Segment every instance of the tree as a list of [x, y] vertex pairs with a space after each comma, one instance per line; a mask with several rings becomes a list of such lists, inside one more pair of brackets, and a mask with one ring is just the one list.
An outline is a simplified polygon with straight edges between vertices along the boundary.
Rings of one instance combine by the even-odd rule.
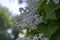
[[5, 8], [0, 6], [0, 40], [12, 40], [12, 39], [8, 32], [6, 31], [9, 29], [14, 27], [12, 26], [14, 26], [12, 17], [10, 16], [8, 10]]

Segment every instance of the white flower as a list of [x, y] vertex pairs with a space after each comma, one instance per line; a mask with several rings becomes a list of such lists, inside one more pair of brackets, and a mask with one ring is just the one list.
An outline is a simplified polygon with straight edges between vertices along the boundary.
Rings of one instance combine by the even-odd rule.
[[38, 39], [43, 40], [50, 40], [48, 38], [42, 37], [43, 35], [43, 33], [39, 34], [38, 35], [40, 36], [34, 35], [34, 36], [22, 37], [17, 38], [16, 40], [40, 40]]
[[36, 34], [33, 38], [33, 40], [38, 40], [38, 38]]
[[48, 38], [44, 38], [44, 40], [50, 40]]

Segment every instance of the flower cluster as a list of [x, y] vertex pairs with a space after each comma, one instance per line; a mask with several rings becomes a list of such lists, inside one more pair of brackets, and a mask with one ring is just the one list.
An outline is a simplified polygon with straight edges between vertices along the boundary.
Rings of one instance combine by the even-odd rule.
[[37, 28], [36, 25], [37, 25], [42, 22], [43, 22], [43, 18], [42, 20], [43, 16], [39, 16], [38, 14], [35, 14], [36, 9], [37, 11], [36, 5], [32, 6], [34, 4], [29, 3], [27, 4], [31, 4], [30, 7], [26, 7], [25, 9], [21, 8], [20, 9], [20, 14], [21, 12], [20, 16], [16, 16], [15, 19], [14, 23], [15, 21], [15, 26], [16, 24], [18, 28], [19, 27], [23, 28], [27, 27], [32, 30]]
[[27, 11], [24, 13], [25, 12], [21, 13], [21, 15], [16, 17], [15, 20], [17, 24], [18, 25], [22, 28], [28, 27], [28, 28], [32, 29], [36, 29], [36, 25], [39, 25], [37, 24], [43, 22], [43, 18], [42, 20], [43, 16], [39, 16], [39, 15], [34, 13], [34, 11], [32, 11], [28, 13], [27, 12]]
[[16, 40], [49, 40], [49, 39], [44, 37], [43, 34], [43, 33], [40, 34], [32, 36], [26, 37], [17, 38]]

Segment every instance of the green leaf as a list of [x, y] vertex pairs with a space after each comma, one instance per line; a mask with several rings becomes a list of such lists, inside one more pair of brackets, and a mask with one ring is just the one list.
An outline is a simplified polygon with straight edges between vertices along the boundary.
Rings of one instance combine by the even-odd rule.
[[37, 9], [37, 14], [42, 15], [44, 5], [46, 4], [47, 0], [41, 0], [41, 2], [37, 5], [38, 11]]
[[44, 24], [40, 24], [38, 27], [37, 31], [35, 32], [44, 33], [44, 37], [48, 37], [49, 38], [59, 27], [55, 24], [47, 24], [49, 25]]
[[60, 27], [50, 38], [50, 40], [60, 40]]
[[49, 24], [47, 28], [48, 29], [47, 33], [48, 31], [48, 35], [50, 38], [52, 34], [56, 32], [57, 29], [58, 31], [59, 27], [55, 24]]
[[45, 20], [56, 20], [56, 15], [55, 10], [59, 8], [60, 8], [60, 4], [55, 4], [55, 3], [51, 1], [52, 2], [48, 2], [50, 3], [44, 6], [44, 11], [46, 15], [45, 18]]

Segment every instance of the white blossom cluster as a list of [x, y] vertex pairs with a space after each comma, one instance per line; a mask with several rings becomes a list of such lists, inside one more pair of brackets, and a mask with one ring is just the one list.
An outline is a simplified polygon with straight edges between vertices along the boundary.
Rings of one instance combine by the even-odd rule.
[[[43, 19], [42, 20], [43, 16], [40, 16], [38, 14], [35, 14], [35, 12], [38, 9], [36, 8], [36, 4], [35, 5], [31, 4], [32, 2], [27, 4], [31, 4], [31, 5], [29, 5], [30, 6], [25, 8], [24, 10], [23, 8], [20, 8], [20, 12], [21, 12], [20, 16], [16, 16], [14, 21], [16, 26], [17, 25], [17, 27], [25, 28], [26, 27], [30, 28], [32, 30], [37, 28], [36, 25], [38, 25], [39, 23], [43, 22]], [[30, 1], [31, 1], [31, 0]], [[32, 5], [33, 5], [33, 6]]]
[[44, 37], [43, 34], [43, 33], [40, 34], [32, 36], [26, 37], [17, 38], [16, 40], [49, 40], [49, 39]]
[[[23, 28], [27, 27], [31, 29], [36, 29], [36, 25], [39, 25], [37, 24], [43, 22], [43, 18], [42, 20], [43, 17], [38, 15], [39, 14], [31, 13], [23, 13], [19, 16], [21, 17], [17, 16], [17, 18], [15, 20], [18, 26], [21, 26], [19, 27]], [[33, 11], [32, 10], [32, 12], [33, 12]]]

